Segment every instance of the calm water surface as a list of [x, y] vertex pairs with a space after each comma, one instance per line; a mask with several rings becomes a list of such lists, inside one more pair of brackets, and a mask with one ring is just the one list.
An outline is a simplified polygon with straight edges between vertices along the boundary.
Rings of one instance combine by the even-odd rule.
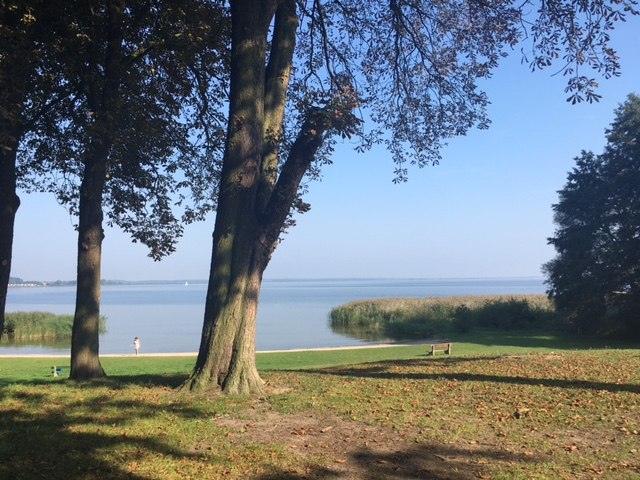
[[[542, 279], [532, 278], [505, 279], [373, 279], [265, 280], [261, 292], [257, 331], [257, 349], [262, 350], [325, 347], [358, 345], [364, 342], [333, 333], [329, 326], [328, 316], [331, 308], [352, 300], [393, 297], [435, 297], [465, 295], [515, 294], [544, 293]], [[198, 350], [204, 310], [206, 283], [188, 284], [103, 286], [101, 313], [107, 317], [107, 332], [100, 337], [100, 352], [104, 354], [131, 353], [133, 337], [142, 338], [142, 353], [194, 352]], [[72, 314], [74, 310], [75, 287], [35, 287], [31, 288], [10, 288], [7, 301], [7, 311], [46, 311]], [[1, 346], [0, 354], [17, 353], [65, 353], [69, 348], [27, 346], [17, 347]]]

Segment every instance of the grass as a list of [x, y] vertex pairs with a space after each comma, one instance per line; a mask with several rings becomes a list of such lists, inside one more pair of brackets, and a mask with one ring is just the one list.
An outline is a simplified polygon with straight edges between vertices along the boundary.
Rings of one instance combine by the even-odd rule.
[[50, 377], [52, 362], [68, 364], [68, 360], [36, 358], [0, 358], [0, 478], [102, 479], [247, 478], [263, 480], [317, 478], [553, 479], [636, 478], [640, 475], [640, 351], [637, 345], [608, 345], [601, 342], [530, 333], [519, 336], [486, 331], [456, 337], [452, 356], [427, 357], [423, 346], [331, 351], [259, 354], [257, 360], [269, 394], [263, 399], [249, 399], [216, 395], [188, 395], [174, 388], [185, 379], [195, 359], [187, 357], [110, 357], [101, 359], [110, 377], [104, 381], [81, 384]]
[[433, 298], [392, 298], [356, 301], [332, 309], [330, 316], [332, 329], [339, 333], [362, 339], [373, 340], [393, 339], [397, 340], [433, 338], [447, 334], [469, 332], [478, 328], [489, 328], [507, 330], [540, 329], [560, 326], [560, 319], [555, 313], [553, 305], [545, 295], [501, 295], [499, 296], [468, 296]]
[[[73, 322], [73, 315], [66, 314], [60, 315], [47, 312], [32, 311], [30, 312], [19, 312], [7, 313], [5, 321], [6, 339], [3, 335], [3, 342], [25, 344], [34, 343], [41, 344], [44, 342], [56, 342], [62, 340], [68, 340], [71, 338]], [[106, 317], [100, 317], [100, 333], [106, 332]]]

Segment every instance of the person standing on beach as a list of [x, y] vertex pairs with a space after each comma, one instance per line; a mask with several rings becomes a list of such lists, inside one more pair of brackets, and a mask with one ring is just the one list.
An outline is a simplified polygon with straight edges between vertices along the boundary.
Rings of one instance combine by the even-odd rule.
[[139, 337], [135, 337], [133, 343], [133, 347], [135, 351], [135, 354], [138, 355], [141, 343], [141, 341]]

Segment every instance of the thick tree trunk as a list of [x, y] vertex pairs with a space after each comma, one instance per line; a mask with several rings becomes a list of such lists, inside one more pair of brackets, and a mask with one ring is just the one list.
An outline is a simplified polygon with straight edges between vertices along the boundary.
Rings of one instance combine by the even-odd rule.
[[103, 228], [102, 195], [105, 179], [104, 161], [86, 167], [80, 191], [78, 235], [77, 277], [76, 304], [72, 334], [70, 379], [83, 380], [102, 377], [106, 375], [99, 361], [99, 327], [101, 284], [101, 249], [104, 236]]
[[0, 339], [3, 333], [5, 324], [5, 311], [11, 267], [14, 226], [16, 213], [20, 204], [20, 200], [16, 192], [16, 163], [17, 141], [7, 141], [3, 140], [0, 144]]
[[258, 299], [262, 278], [263, 267], [257, 267], [250, 259], [251, 246], [247, 244], [247, 249], [242, 248], [236, 244], [235, 251], [244, 250], [249, 256], [236, 255], [236, 261], [231, 260], [233, 270], [237, 269], [238, 275], [227, 276], [218, 268], [213, 268], [206, 305], [202, 340], [198, 359], [193, 373], [186, 386], [193, 390], [204, 390], [211, 387], [218, 388], [229, 394], [262, 394], [263, 384], [255, 365], [255, 339]]
[[260, 244], [260, 228], [257, 209], [257, 201], [263, 145], [264, 123], [264, 90], [267, 34], [276, 2], [250, 0], [231, 2], [232, 16], [232, 44], [229, 123], [213, 240], [213, 250], [200, 351], [194, 371], [185, 385], [189, 389], [200, 390], [219, 385], [225, 393], [242, 394], [261, 394], [262, 382], [255, 366], [255, 335], [258, 299], [263, 271], [266, 266], [265, 246]]
[[[230, 394], [262, 394], [263, 386], [255, 365], [255, 339], [258, 302], [263, 273], [278, 242], [282, 228], [296, 198], [300, 183], [322, 143], [323, 135], [333, 120], [334, 110], [310, 109], [284, 164], [279, 170], [279, 141], [282, 134], [284, 110], [298, 22], [295, 0], [283, 0], [277, 6], [261, 0], [232, 2], [232, 55], [229, 123], [213, 240], [213, 250], [202, 337], [197, 363], [185, 387], [196, 391], [215, 386]], [[266, 67], [266, 37], [274, 13], [275, 19], [269, 61]]]

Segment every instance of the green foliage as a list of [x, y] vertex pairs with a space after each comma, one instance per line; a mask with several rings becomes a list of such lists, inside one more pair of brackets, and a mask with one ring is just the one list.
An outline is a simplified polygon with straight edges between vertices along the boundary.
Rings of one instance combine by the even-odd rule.
[[578, 331], [593, 334], [610, 334], [640, 337], [640, 97], [630, 94], [627, 101], [616, 110], [616, 117], [607, 133], [608, 142], [603, 153], [599, 155], [584, 151], [576, 160], [576, 167], [569, 173], [567, 183], [559, 193], [559, 203], [553, 206], [557, 228], [554, 236], [548, 240], [556, 249], [558, 256], [545, 265], [550, 295], [559, 310], [567, 316]]
[[336, 332], [369, 340], [393, 339], [397, 340], [432, 338], [454, 332], [465, 333], [475, 328], [484, 328], [506, 330], [540, 329], [558, 326], [557, 319], [550, 302], [542, 295], [519, 296], [458, 297], [417, 299], [383, 299], [354, 302], [332, 309], [330, 316], [332, 329]]
[[[57, 315], [52, 313], [34, 311], [36, 312], [18, 312], [6, 314], [6, 321], [5, 325], [8, 341], [16, 341], [22, 343], [32, 341], [70, 339], [72, 333], [73, 315]], [[106, 332], [106, 318], [102, 316], [100, 319], [100, 333]]]
[[[198, 0], [164, 0], [156, 2], [131, 1], [126, 3], [73, 1], [56, 2], [55, 16], [48, 15], [39, 4], [31, 10], [33, 21], [40, 29], [53, 32], [56, 49], [33, 64], [34, 72], [54, 64], [57, 76], [45, 76], [60, 93], [56, 103], [46, 110], [46, 127], [28, 132], [21, 145], [18, 172], [19, 184], [25, 190], [50, 191], [74, 214], [79, 215], [81, 183], [93, 174], [105, 185], [90, 188], [100, 199], [107, 223], [117, 225], [137, 242], [148, 245], [151, 258], [157, 260], [173, 252], [185, 224], [200, 219], [213, 207], [223, 135], [223, 86], [219, 83], [226, 79], [226, 47], [228, 27], [224, 9], [215, 3]], [[37, 91], [26, 91], [28, 103]]]

